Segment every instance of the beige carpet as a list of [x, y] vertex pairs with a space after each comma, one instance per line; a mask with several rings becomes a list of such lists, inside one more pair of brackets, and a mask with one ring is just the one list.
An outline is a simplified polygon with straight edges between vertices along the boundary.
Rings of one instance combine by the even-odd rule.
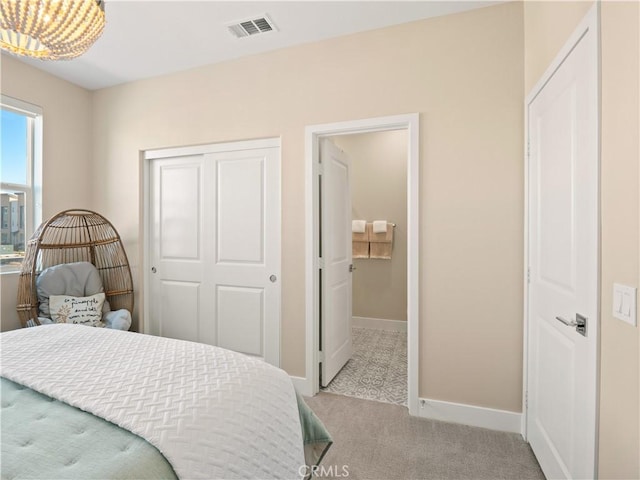
[[307, 403], [324, 423], [334, 439], [334, 443], [321, 464], [325, 471], [320, 471], [319, 478], [377, 479], [545, 479], [532, 452], [520, 435], [423, 419], [409, 416], [406, 407], [326, 393], [320, 393], [313, 398], [306, 398]]

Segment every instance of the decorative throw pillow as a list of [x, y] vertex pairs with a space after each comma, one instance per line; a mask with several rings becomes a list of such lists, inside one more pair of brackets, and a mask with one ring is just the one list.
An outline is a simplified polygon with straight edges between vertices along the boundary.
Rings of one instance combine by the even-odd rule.
[[51, 295], [49, 298], [49, 307], [51, 318], [55, 323], [68, 323], [79, 324], [98, 327], [103, 327], [102, 316], [102, 309], [105, 298], [105, 293], [98, 293], [94, 295], [85, 297], [78, 297], [63, 295]]

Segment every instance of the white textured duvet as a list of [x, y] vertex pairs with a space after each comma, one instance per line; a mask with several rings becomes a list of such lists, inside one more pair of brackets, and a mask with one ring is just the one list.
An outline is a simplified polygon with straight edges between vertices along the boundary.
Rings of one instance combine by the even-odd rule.
[[4, 377], [103, 418], [142, 437], [158, 448], [169, 461], [180, 479], [249, 478], [297, 478], [304, 461], [302, 436], [294, 389], [289, 377], [281, 370], [255, 359], [223, 349], [201, 344], [114, 330], [66, 324], [57, 324], [0, 333], [0, 374]]

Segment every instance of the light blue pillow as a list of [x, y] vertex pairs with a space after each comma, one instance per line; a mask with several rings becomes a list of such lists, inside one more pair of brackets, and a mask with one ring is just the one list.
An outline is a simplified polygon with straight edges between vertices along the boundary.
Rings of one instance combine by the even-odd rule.
[[131, 315], [129, 311], [125, 309], [119, 309], [121, 310], [111, 311], [103, 314], [103, 318], [102, 318], [106, 328], [116, 329], [128, 331], [131, 325], [132, 321]]

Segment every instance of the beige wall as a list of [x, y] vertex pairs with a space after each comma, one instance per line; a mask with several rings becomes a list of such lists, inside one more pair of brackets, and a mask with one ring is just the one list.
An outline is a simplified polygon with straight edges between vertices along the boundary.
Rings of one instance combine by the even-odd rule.
[[[43, 220], [62, 210], [70, 208], [91, 208], [92, 188], [91, 147], [92, 137], [92, 101], [90, 92], [63, 80], [27, 65], [3, 54], [0, 60], [0, 91], [4, 94], [41, 107], [43, 111]], [[0, 278], [1, 298], [1, 314], [0, 327], [2, 331], [18, 328], [20, 324], [16, 311], [16, 305], [18, 274], [1, 274]]]
[[552, 1], [524, 1], [525, 47], [524, 51], [525, 61], [524, 67], [525, 73], [525, 95], [529, 93], [546, 70], [578, 24], [586, 14], [593, 3], [589, 1]]
[[640, 279], [640, 195], [640, 5], [636, 2], [603, 2], [601, 11], [602, 45], [602, 141], [601, 151], [602, 227], [601, 365], [600, 402], [600, 478], [640, 478], [640, 328], [628, 325], [612, 317], [612, 288], [614, 282], [638, 287]]
[[[637, 287], [640, 273], [640, 231], [639, 165], [640, 53], [639, 6], [637, 2], [605, 2], [601, 5], [602, 108], [601, 183], [602, 241], [601, 280], [601, 336], [599, 452], [599, 474], [602, 479], [623, 478], [640, 478], [640, 395], [640, 330], [612, 317], [612, 286], [615, 282]], [[593, 3], [587, 2], [525, 2], [525, 73], [526, 93], [534, 85]]]
[[420, 396], [515, 411], [521, 410], [522, 332], [523, 80], [523, 41], [522, 4], [514, 3], [318, 42], [98, 91], [94, 97], [94, 178], [94, 206], [110, 218], [119, 229], [135, 269], [140, 264], [141, 200], [140, 151], [145, 149], [278, 136], [282, 137], [282, 234], [283, 242], [282, 365], [290, 374], [304, 376], [304, 242], [301, 234], [304, 223], [304, 128], [308, 125], [414, 112], [421, 112], [421, 227]]
[[353, 275], [353, 316], [407, 321], [407, 172], [408, 140], [406, 130], [392, 131], [340, 136], [334, 137], [335, 144], [345, 151], [351, 160], [352, 219], [364, 219], [370, 222], [383, 219], [396, 224], [394, 231], [394, 243], [391, 260], [369, 259], [354, 259], [353, 263], [356, 269]]

